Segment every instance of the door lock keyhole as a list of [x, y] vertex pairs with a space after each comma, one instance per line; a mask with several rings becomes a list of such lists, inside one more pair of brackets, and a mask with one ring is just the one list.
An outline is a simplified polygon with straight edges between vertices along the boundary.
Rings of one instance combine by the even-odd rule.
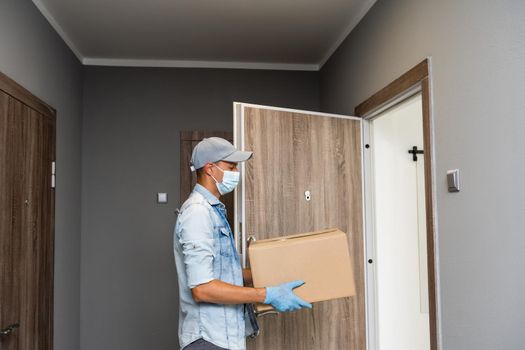
[[304, 192], [305, 199], [306, 201], [310, 201], [311, 199], [311, 195], [310, 190], [309, 192], [308, 190]]

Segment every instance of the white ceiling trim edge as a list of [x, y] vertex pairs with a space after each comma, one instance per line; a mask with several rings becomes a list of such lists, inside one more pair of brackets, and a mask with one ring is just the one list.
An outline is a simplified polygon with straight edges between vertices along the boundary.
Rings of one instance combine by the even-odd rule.
[[267, 63], [263, 62], [206, 61], [180, 60], [162, 60], [140, 59], [123, 59], [101, 58], [94, 58], [84, 57], [80, 51], [59, 24], [40, 0], [31, 0], [66, 44], [72, 51], [82, 64], [87, 65], [109, 66], [164, 67], [201, 68], [251, 69], [278, 70], [319, 71], [350, 33], [357, 25], [370, 9], [375, 4], [376, 0], [369, 0], [363, 3], [356, 16], [353, 16], [350, 23], [333, 44], [318, 64]]
[[33, 3], [47, 20], [66, 44], [72, 51], [79, 60], [81, 63], [84, 57], [73, 42], [69, 37], [51, 14], [40, 0], [32, 0]]
[[140, 59], [118, 59], [96, 58], [85, 58], [81, 61], [84, 65], [103, 66], [147, 67], [168, 67], [191, 68], [211, 68], [234, 69], [251, 69], [274, 70], [286, 70], [309, 71], [319, 71], [319, 65], [315, 64], [300, 64], [278, 63], [252, 62], [218, 61], [179, 60], [162, 60]]
[[338, 48], [350, 33], [357, 25], [361, 20], [368, 12], [377, 0], [367, 0], [362, 4], [358, 10], [357, 15], [352, 17], [349, 24], [346, 28], [337, 39], [326, 53], [322, 59], [319, 63], [319, 68], [320, 70]]

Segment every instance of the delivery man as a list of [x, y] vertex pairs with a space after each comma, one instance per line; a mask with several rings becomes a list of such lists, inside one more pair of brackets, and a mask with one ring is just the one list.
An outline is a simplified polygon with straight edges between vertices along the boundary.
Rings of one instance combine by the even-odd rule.
[[221, 138], [213, 137], [204, 139], [195, 146], [191, 157], [192, 169], [197, 171], [197, 183], [189, 197], [180, 208], [174, 231], [174, 252], [178, 278], [180, 300], [178, 333], [180, 346], [185, 350], [197, 350], [219, 349], [240, 350], [245, 349], [245, 303], [261, 303], [270, 304], [280, 312], [293, 311], [304, 307], [311, 308], [311, 304], [301, 299], [292, 290], [302, 285], [304, 281], [294, 281], [275, 286], [263, 288], [244, 287], [244, 281], [251, 282], [251, 273], [249, 269], [242, 269], [231, 229], [226, 218], [226, 212], [224, 204], [220, 202], [220, 196], [233, 191], [239, 181], [240, 174], [236, 164], [251, 159], [252, 152], [238, 151], [230, 142]]

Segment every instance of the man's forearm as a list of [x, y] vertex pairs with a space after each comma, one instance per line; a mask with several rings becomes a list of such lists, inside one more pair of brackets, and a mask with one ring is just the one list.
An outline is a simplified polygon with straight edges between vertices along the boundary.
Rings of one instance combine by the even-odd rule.
[[198, 286], [192, 289], [192, 297], [198, 302], [203, 302], [223, 304], [263, 303], [266, 296], [266, 288], [259, 288], [243, 287], [230, 284], [217, 279]]

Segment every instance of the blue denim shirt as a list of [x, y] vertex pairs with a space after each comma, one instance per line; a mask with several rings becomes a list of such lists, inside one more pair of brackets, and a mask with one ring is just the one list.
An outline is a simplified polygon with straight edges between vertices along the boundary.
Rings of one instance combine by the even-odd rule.
[[178, 336], [181, 349], [190, 343], [201, 338], [223, 348], [234, 350], [244, 350], [246, 346], [245, 341], [245, 321], [244, 304], [231, 305], [196, 302], [192, 297], [191, 288], [215, 279], [239, 286], [243, 286], [242, 270], [239, 256], [236, 250], [231, 229], [226, 219], [226, 210], [224, 205], [210, 192], [204, 187], [197, 184], [188, 198], [181, 207], [175, 226], [174, 237], [174, 254], [178, 278], [180, 303]]

